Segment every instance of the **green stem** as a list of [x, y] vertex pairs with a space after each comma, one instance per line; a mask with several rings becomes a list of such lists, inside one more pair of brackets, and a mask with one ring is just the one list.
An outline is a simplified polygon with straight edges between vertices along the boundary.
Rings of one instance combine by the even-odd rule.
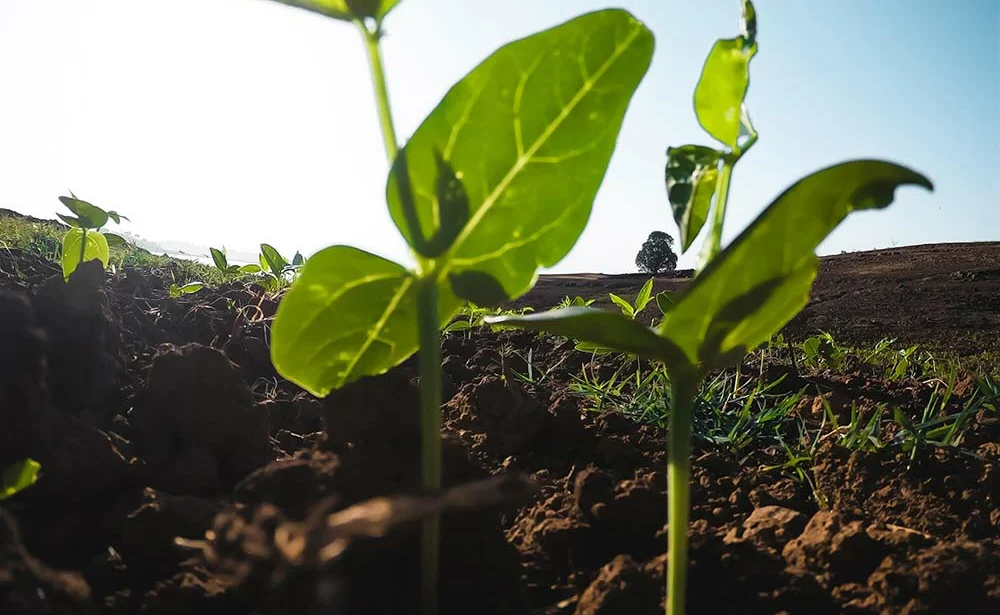
[[379, 118], [387, 157], [391, 166], [395, 160], [398, 153], [398, 143], [392, 117], [387, 85], [379, 42], [381, 36], [378, 26], [373, 30], [359, 20], [355, 22], [362, 31], [366, 46], [373, 84], [375, 91]]
[[712, 223], [702, 256], [701, 264], [702, 268], [721, 252], [721, 245], [723, 228], [729, 194], [730, 182], [734, 166], [739, 156], [726, 156], [716, 187], [716, 201]]
[[[438, 288], [434, 277], [426, 277], [418, 282], [417, 299], [419, 347], [419, 377], [421, 405], [422, 473], [423, 488], [426, 492], [440, 489], [442, 472], [440, 431], [441, 425], [441, 357], [439, 329]], [[437, 606], [439, 567], [440, 519], [438, 514], [424, 520], [422, 538], [422, 606], [424, 615], [437, 615]]]
[[668, 562], [666, 584], [666, 615], [684, 615], [688, 559], [688, 531], [690, 495], [692, 412], [697, 380], [689, 377], [675, 380], [672, 395], [672, 405], [669, 420], [668, 448]]
[[[426, 492], [440, 490], [442, 469], [441, 432], [441, 364], [439, 306], [437, 277], [423, 272], [417, 284], [417, 308], [419, 351], [419, 383], [421, 406], [422, 489]], [[385, 149], [390, 165], [395, 161], [399, 148], [393, 121], [379, 42], [382, 33], [377, 25], [372, 29], [361, 20], [354, 21], [362, 31], [367, 51]], [[440, 516], [434, 515], [424, 521], [422, 532], [421, 559], [421, 602], [423, 615], [438, 615], [440, 529]]]

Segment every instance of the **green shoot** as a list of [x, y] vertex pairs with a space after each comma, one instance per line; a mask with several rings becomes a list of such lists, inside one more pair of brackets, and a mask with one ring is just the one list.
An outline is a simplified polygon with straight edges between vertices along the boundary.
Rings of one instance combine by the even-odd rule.
[[78, 199], [71, 192], [69, 197], [59, 197], [60, 202], [74, 215], [57, 214], [58, 217], [71, 227], [63, 237], [61, 261], [64, 278], [68, 280], [70, 276], [81, 263], [96, 259], [102, 263], [102, 267], [107, 268], [110, 260], [110, 246], [128, 243], [125, 239], [115, 233], [104, 233], [100, 230], [110, 220], [118, 224], [126, 218], [114, 211], [108, 211]]
[[[397, 144], [380, 47], [383, 20], [399, 0], [280, 0], [288, 4], [354, 23], [361, 33], [368, 55], [384, 146], [391, 168], [385, 190], [391, 217], [412, 250], [416, 265], [414, 270], [351, 246], [331, 246], [310, 257], [280, 304], [272, 328], [272, 360], [279, 373], [320, 397], [363, 377], [382, 374], [419, 350], [423, 485], [428, 492], [441, 488], [440, 408], [441, 404], [440, 329], [448, 324], [464, 302], [494, 306], [525, 294], [534, 284], [538, 268], [555, 264], [569, 252], [582, 232], [611, 157], [624, 114], [652, 59], [653, 33], [625, 10], [596, 11], [505, 45], [453, 86], [401, 150]], [[430, 518], [423, 527], [422, 610], [427, 615], [437, 612], [439, 519]]]
[[175, 299], [188, 294], [192, 294], [197, 292], [204, 288], [204, 284], [200, 282], [191, 282], [183, 285], [179, 285], [175, 283], [171, 284], [168, 291], [170, 297]]
[[[747, 352], [765, 342], [805, 306], [818, 264], [814, 249], [852, 211], [884, 208], [892, 202], [896, 187], [915, 184], [932, 190], [931, 182], [919, 173], [886, 161], [856, 160], [829, 167], [803, 178], [782, 193], [724, 251], [719, 248], [732, 167], [758, 139], [742, 101], [748, 86], [748, 65], [756, 50], [756, 13], [749, 0], [743, 0], [742, 36], [718, 41], [705, 64], [694, 98], [699, 122], [708, 132], [728, 149], [712, 153], [697, 145], [668, 150], [667, 179], [669, 200], [681, 230], [682, 248], [688, 247], [708, 217], [710, 200], [703, 191], [714, 191], [715, 213], [704, 252], [705, 264], [697, 277], [667, 310], [655, 331], [614, 312], [572, 307], [534, 315], [486, 319], [493, 323], [553, 333], [663, 362], [673, 381], [668, 441], [668, 562], [666, 613], [680, 615], [684, 612], [687, 566], [687, 530], [689, 514], [692, 411], [700, 381], [714, 371], [736, 363]], [[723, 165], [714, 178], [717, 163]]]

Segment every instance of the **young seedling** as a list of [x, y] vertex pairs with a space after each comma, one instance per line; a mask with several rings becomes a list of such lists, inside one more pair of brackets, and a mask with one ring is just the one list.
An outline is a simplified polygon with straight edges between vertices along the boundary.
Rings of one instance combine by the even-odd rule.
[[750, 0], [743, 0], [742, 35], [717, 41], [706, 61], [695, 93], [694, 104], [699, 122], [708, 133], [726, 147], [722, 150], [693, 145], [669, 149], [666, 175], [669, 200], [680, 229], [682, 248], [686, 251], [708, 217], [714, 199], [714, 215], [705, 244], [703, 269], [672, 305], [666, 305], [663, 319], [653, 330], [617, 313], [574, 307], [527, 316], [486, 319], [494, 323], [558, 334], [662, 362], [670, 374], [672, 385], [668, 440], [668, 560], [666, 612], [670, 615], [684, 614], [688, 547], [689, 493], [692, 405], [700, 382], [710, 373], [736, 363], [749, 351], [766, 341], [805, 306], [818, 267], [815, 248], [851, 211], [884, 208], [892, 202], [896, 187], [910, 184], [932, 189], [929, 179], [897, 164], [875, 160], [855, 160], [826, 168], [802, 179], [783, 192], [724, 251], [719, 250], [732, 167], [758, 139], [743, 102], [748, 86], [748, 65], [756, 50], [756, 15]]
[[5, 500], [34, 484], [37, 480], [41, 465], [33, 459], [26, 459], [19, 462], [8, 466], [0, 477], [0, 501]]
[[184, 295], [196, 293], [204, 288], [204, 284], [200, 282], [192, 282], [182, 285], [178, 285], [175, 283], [171, 284], [168, 291], [170, 297], [175, 299]]
[[[419, 350], [423, 487], [430, 492], [441, 488], [440, 410], [441, 402], [440, 328], [447, 324], [465, 300], [480, 305], [497, 305], [522, 295], [534, 284], [538, 268], [555, 264], [569, 252], [583, 230], [609, 162], [626, 109], [653, 57], [653, 33], [624, 9], [593, 12], [503, 46], [453, 86], [400, 151], [391, 114], [380, 47], [383, 20], [399, 0], [279, 0], [354, 24], [361, 32], [368, 54], [385, 149], [391, 167], [385, 189], [390, 215], [412, 251], [416, 266], [412, 269], [351, 246], [332, 246], [310, 257], [280, 304], [272, 328], [272, 361], [282, 375], [320, 397], [363, 377], [385, 373]], [[423, 525], [422, 608], [427, 615], [437, 612], [439, 519], [431, 518]]]
[[71, 227], [62, 240], [62, 251], [61, 262], [64, 276], [67, 280], [81, 263], [92, 260], [99, 260], [106, 269], [110, 260], [110, 246], [128, 243], [123, 237], [113, 233], [101, 232], [101, 228], [110, 220], [120, 225], [122, 219], [129, 220], [115, 211], [108, 211], [76, 198], [71, 192], [69, 197], [58, 197], [64, 206], [71, 211], [73, 215], [56, 214]]
[[654, 279], [650, 278], [641, 289], [633, 304], [614, 293], [609, 293], [609, 298], [620, 308], [622, 315], [632, 320], [636, 320], [638, 314], [642, 312], [650, 302], [654, 300], [652, 293]]

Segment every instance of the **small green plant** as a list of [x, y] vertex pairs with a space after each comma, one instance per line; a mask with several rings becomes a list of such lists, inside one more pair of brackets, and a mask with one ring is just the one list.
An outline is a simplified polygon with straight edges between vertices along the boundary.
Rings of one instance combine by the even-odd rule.
[[650, 278], [643, 286], [637, 295], [635, 300], [631, 303], [614, 293], [609, 293], [609, 298], [620, 308], [622, 315], [634, 321], [637, 317], [647, 306], [650, 302], [654, 300], [652, 293], [654, 279]]
[[71, 227], [62, 238], [61, 262], [64, 278], [68, 279], [80, 264], [92, 260], [99, 260], [104, 268], [108, 267], [110, 259], [110, 246], [128, 243], [117, 234], [100, 231], [110, 219], [120, 225], [121, 219], [128, 219], [114, 211], [108, 211], [76, 198], [71, 192], [69, 197], [59, 197], [60, 202], [74, 215], [57, 214], [58, 217]]
[[181, 285], [172, 282], [168, 290], [169, 297], [176, 299], [184, 295], [196, 293], [204, 288], [204, 284], [200, 282], [192, 282]]
[[574, 307], [521, 317], [494, 318], [493, 323], [550, 332], [662, 362], [668, 370], [672, 384], [668, 444], [668, 562], [666, 610], [669, 615], [683, 615], [688, 558], [689, 483], [693, 404], [701, 381], [712, 372], [732, 365], [783, 327], [805, 305], [819, 264], [814, 249], [851, 211], [884, 208], [892, 202], [896, 187], [910, 184], [933, 188], [928, 178], [902, 166], [879, 160], [854, 160], [823, 169], [798, 181], [775, 199], [724, 251], [720, 248], [732, 168], [759, 138], [743, 102], [749, 85], [749, 64], [757, 49], [757, 16], [751, 1], [742, 0], [741, 35], [717, 41], [708, 56], [695, 91], [694, 106], [700, 125], [725, 148], [686, 145], [668, 149], [666, 176], [668, 198], [679, 227], [682, 250], [688, 249], [714, 209], [698, 275], [666, 313], [655, 330], [613, 312]]
[[[351, 246], [335, 246], [319, 251], [304, 264], [299, 279], [281, 300], [272, 328], [271, 359], [280, 374], [320, 397], [361, 378], [384, 373], [419, 350], [423, 487], [430, 492], [441, 487], [441, 332], [466, 300], [481, 306], [498, 306], [529, 291], [540, 268], [558, 263], [574, 245], [585, 226], [614, 149], [625, 112], [651, 61], [655, 39], [646, 26], [622, 9], [589, 13], [501, 47], [453, 86], [400, 150], [398, 146], [380, 49], [383, 21], [400, 0], [279, 0], [357, 26], [367, 49], [385, 150], [390, 167], [385, 191], [391, 218], [410, 247], [416, 264], [412, 269]], [[439, 521], [435, 516], [423, 523], [422, 608], [426, 615], [437, 613]]]
[[845, 359], [846, 353], [836, 342], [831, 334], [827, 332], [805, 339], [801, 346], [805, 359], [805, 365], [817, 369], [825, 367], [835, 370], [840, 369]]
[[0, 501], [5, 500], [11, 497], [34, 484], [37, 480], [41, 465], [33, 459], [25, 459], [6, 468], [0, 478]]
[[576, 307], [586, 307], [592, 305], [595, 301], [595, 299], [585, 299], [578, 295], [572, 298], [567, 295], [554, 306], [553, 309], [575, 306]]

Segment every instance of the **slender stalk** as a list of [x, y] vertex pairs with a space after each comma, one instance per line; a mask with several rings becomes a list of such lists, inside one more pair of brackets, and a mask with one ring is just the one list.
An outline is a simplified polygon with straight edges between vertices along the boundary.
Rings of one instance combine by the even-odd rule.
[[379, 41], [381, 36], [377, 26], [373, 31], [360, 20], [355, 22], [361, 30], [365, 41], [376, 99], [379, 119], [383, 136], [385, 149], [390, 165], [395, 161], [398, 151], [398, 144], [392, 116], [386, 80]]
[[[419, 353], [419, 382], [421, 406], [421, 422], [422, 489], [428, 493], [441, 488], [442, 456], [440, 436], [441, 426], [441, 363], [438, 290], [436, 277], [421, 267], [421, 275], [417, 288], [417, 306]], [[393, 121], [379, 42], [381, 35], [378, 25], [371, 29], [362, 20], [355, 20], [356, 25], [362, 30], [368, 56], [386, 154], [390, 165], [396, 160], [399, 148]], [[424, 521], [421, 539], [421, 605], [423, 615], [438, 615], [440, 531], [440, 516], [434, 515]]]
[[735, 163], [739, 156], [727, 156], [725, 160], [716, 185], [716, 201], [712, 223], [702, 256], [701, 264], [702, 268], [717, 256], [721, 250], [722, 233], [729, 193], [730, 181]]
[[[422, 470], [423, 488], [428, 491], [440, 489], [442, 472], [440, 435], [441, 425], [441, 357], [439, 329], [438, 286], [433, 276], [418, 281], [417, 300], [419, 347], [419, 375], [421, 406]], [[423, 522], [421, 567], [422, 573], [422, 611], [424, 615], [437, 615], [439, 564], [440, 518], [434, 514]]]
[[668, 560], [666, 583], [666, 615], [684, 615], [688, 560], [688, 530], [690, 495], [692, 412], [694, 397], [696, 393], [695, 378], [676, 379], [672, 394], [672, 405], [669, 420], [668, 447]]

